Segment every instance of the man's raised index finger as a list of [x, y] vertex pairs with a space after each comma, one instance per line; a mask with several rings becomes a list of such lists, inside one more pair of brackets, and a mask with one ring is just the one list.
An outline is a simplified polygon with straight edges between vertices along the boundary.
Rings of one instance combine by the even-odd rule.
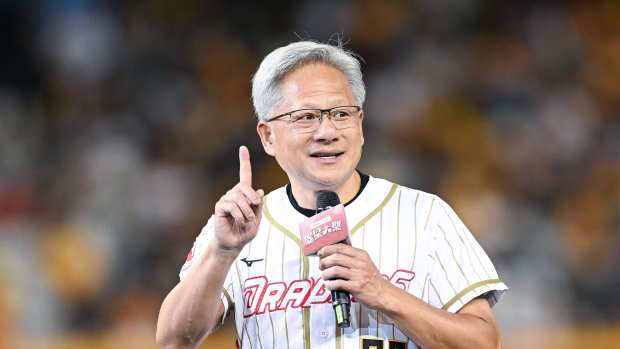
[[250, 159], [249, 151], [246, 146], [241, 146], [239, 149], [239, 177], [240, 183], [249, 185], [251, 188], [252, 184], [252, 175]]

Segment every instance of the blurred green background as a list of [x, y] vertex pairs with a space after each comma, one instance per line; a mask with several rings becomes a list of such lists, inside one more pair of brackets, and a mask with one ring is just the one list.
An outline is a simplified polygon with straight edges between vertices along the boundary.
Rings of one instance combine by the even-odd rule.
[[[366, 142], [361, 170], [408, 186], [440, 194], [454, 207], [492, 258], [502, 278], [512, 288], [495, 309], [506, 348], [619, 348], [620, 336], [620, 2], [616, 1], [506, 1], [457, 0], [389, 1], [202, 1], [4, 0], [0, 2], [0, 340], [0, 348], [154, 348], [156, 316], [163, 297], [178, 282], [178, 272], [197, 234], [212, 212], [215, 201], [237, 181], [237, 148], [243, 143], [251, 148], [255, 187], [270, 190], [285, 184], [287, 178], [259, 146], [250, 98], [250, 77], [260, 61], [270, 50], [301, 38], [344, 43], [362, 56], [367, 92], [365, 127]], [[229, 322], [203, 348], [234, 348], [234, 340]]]

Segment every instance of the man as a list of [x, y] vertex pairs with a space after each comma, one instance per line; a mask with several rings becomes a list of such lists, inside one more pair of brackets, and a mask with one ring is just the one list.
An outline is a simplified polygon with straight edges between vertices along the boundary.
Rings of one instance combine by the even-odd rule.
[[[226, 314], [234, 308], [238, 345], [245, 348], [499, 348], [499, 335], [491, 307], [506, 288], [485, 253], [451, 208], [437, 196], [408, 188], [360, 173], [355, 169], [361, 157], [364, 140], [362, 128], [365, 91], [358, 61], [342, 48], [311, 42], [297, 42], [271, 52], [262, 62], [253, 79], [253, 102], [258, 117], [257, 130], [265, 151], [275, 159], [288, 176], [289, 184], [266, 195], [253, 187], [249, 152], [243, 145], [239, 151], [239, 183], [217, 201], [214, 213], [198, 237], [180, 274], [181, 280], [164, 300], [158, 320], [157, 343], [166, 348], [193, 348], [222, 323]], [[334, 191], [346, 205], [346, 213], [351, 232], [352, 246], [337, 244], [322, 248], [316, 257], [304, 257], [297, 232], [299, 222], [314, 214], [318, 191]], [[352, 295], [351, 326], [343, 329], [336, 327], [330, 294], [331, 289], [346, 290]]]

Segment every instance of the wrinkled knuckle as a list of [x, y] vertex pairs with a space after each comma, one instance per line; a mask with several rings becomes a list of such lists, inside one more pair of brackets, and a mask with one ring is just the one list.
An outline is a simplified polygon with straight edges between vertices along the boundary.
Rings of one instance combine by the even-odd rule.
[[248, 192], [250, 190], [250, 186], [247, 184], [243, 183], [239, 183], [238, 186], [238, 190], [241, 192]]
[[336, 259], [338, 265], [340, 265], [344, 264], [345, 260], [342, 255], [338, 255]]

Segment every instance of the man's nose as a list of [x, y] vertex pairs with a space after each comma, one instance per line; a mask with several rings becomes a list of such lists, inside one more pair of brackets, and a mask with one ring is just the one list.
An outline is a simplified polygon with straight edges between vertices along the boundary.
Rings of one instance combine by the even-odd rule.
[[329, 113], [323, 112], [317, 129], [314, 133], [315, 140], [325, 140], [332, 141], [336, 139], [338, 135], [338, 131], [334, 123], [329, 116]]

